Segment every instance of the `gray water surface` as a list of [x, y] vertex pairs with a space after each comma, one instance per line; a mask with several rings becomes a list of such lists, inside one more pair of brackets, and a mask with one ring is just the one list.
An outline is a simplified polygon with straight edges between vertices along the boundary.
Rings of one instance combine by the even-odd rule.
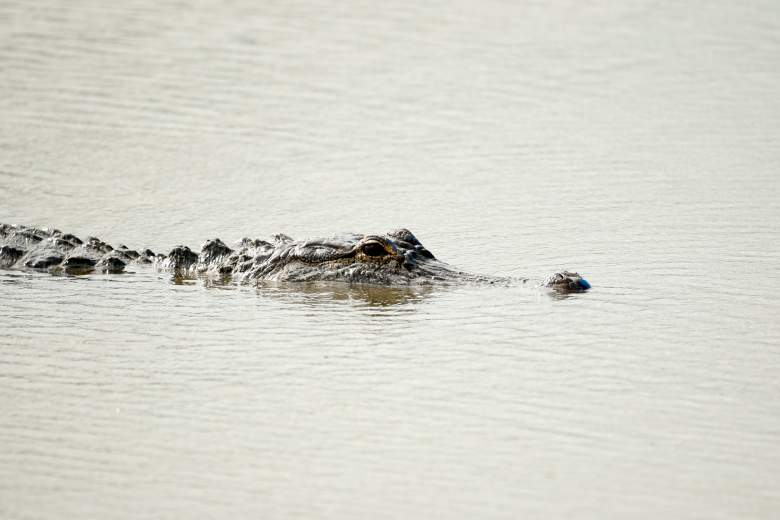
[[471, 272], [540, 279], [560, 269], [580, 270], [595, 289], [563, 299], [527, 286], [406, 289], [330, 286], [233, 287], [198, 281], [179, 284], [151, 268], [135, 267], [127, 274], [72, 277], [0, 270], [0, 519], [103, 518], [509, 518], [776, 518], [780, 513], [780, 269], [780, 101], [780, 9], [777, 2], [340, 2], [75, 2], [0, 2], [0, 222], [45, 226], [157, 251], [218, 236], [227, 242], [283, 232], [297, 238], [344, 232], [376, 233], [407, 226], [440, 258]]

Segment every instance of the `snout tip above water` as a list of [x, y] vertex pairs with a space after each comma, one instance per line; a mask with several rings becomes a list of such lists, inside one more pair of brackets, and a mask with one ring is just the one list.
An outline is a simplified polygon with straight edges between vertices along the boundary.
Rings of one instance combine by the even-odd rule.
[[591, 284], [577, 273], [576, 272], [563, 271], [554, 274], [546, 279], [542, 285], [553, 289], [559, 292], [564, 292], [568, 293], [573, 292], [581, 292], [589, 290], [591, 288]]

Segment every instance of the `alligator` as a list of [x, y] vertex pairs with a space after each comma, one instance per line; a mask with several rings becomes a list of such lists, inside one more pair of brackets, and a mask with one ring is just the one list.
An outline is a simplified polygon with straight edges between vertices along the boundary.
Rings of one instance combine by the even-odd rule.
[[[0, 224], [0, 268], [32, 270], [78, 275], [96, 272], [122, 273], [128, 264], [150, 264], [181, 277], [214, 276], [242, 284], [269, 282], [341, 282], [388, 286], [398, 286], [467, 283], [496, 283], [529, 282], [524, 278], [511, 278], [465, 273], [439, 260], [407, 229], [397, 229], [381, 235], [346, 234], [323, 239], [294, 240], [285, 234], [274, 235], [270, 241], [244, 238], [230, 248], [218, 238], [205, 241], [198, 254], [186, 246], [176, 246], [167, 255], [155, 253], [149, 249], [137, 251], [122, 245], [114, 247], [93, 236], [83, 240], [72, 234], [55, 229]], [[561, 271], [545, 279], [540, 285], [561, 292], [581, 292], [590, 289], [590, 284], [576, 272]]]

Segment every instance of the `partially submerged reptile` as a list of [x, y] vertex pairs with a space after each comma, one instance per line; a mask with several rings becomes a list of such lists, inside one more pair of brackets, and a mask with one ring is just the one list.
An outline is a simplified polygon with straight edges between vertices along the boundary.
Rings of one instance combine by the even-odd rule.
[[[328, 281], [390, 286], [460, 283], [464, 282], [489, 283], [520, 281], [524, 283], [526, 279], [498, 277], [466, 273], [440, 261], [407, 229], [398, 229], [382, 235], [349, 234], [323, 239], [295, 240], [285, 235], [274, 235], [271, 241], [244, 238], [231, 249], [219, 239], [206, 240], [198, 254], [184, 246], [175, 246], [168, 255], [156, 254], [148, 249], [139, 252], [123, 246], [115, 248], [93, 236], [83, 240], [55, 229], [0, 224], [0, 268], [40, 270], [78, 274], [94, 272], [121, 273], [129, 263], [152, 264], [181, 276], [212, 275], [230, 279], [239, 283]], [[564, 292], [581, 292], [590, 288], [590, 284], [577, 273], [562, 271], [549, 277], [540, 284]]]

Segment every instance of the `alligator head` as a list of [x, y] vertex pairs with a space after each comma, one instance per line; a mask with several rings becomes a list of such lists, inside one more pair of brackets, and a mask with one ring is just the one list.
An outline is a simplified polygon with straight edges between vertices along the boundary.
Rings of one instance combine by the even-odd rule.
[[[233, 250], [218, 239], [207, 240], [198, 255], [185, 246], [178, 246], [162, 259], [160, 267], [174, 271], [178, 277], [203, 273], [229, 277], [242, 283], [261, 282], [341, 282], [388, 286], [422, 285], [456, 283], [525, 283], [527, 279], [489, 276], [463, 272], [439, 260], [407, 229], [400, 228], [381, 235], [367, 235], [351, 234], [322, 239], [296, 241], [285, 235], [275, 235], [272, 242], [244, 238]], [[589, 284], [576, 273], [564, 271], [548, 278], [543, 284], [560, 292], [580, 292], [590, 288]]]
[[[466, 277], [487, 279], [465, 274], [440, 261], [407, 229], [398, 229], [383, 235], [361, 235], [353, 234], [321, 239], [295, 241], [283, 235], [276, 235], [274, 243], [244, 239], [237, 250], [231, 250], [218, 240], [211, 240], [205, 243], [194, 267], [200, 272], [214, 271], [239, 277], [243, 281], [252, 280], [285, 281], [338, 281], [384, 285], [402, 285], [459, 279]], [[187, 256], [177, 251], [175, 257]]]

